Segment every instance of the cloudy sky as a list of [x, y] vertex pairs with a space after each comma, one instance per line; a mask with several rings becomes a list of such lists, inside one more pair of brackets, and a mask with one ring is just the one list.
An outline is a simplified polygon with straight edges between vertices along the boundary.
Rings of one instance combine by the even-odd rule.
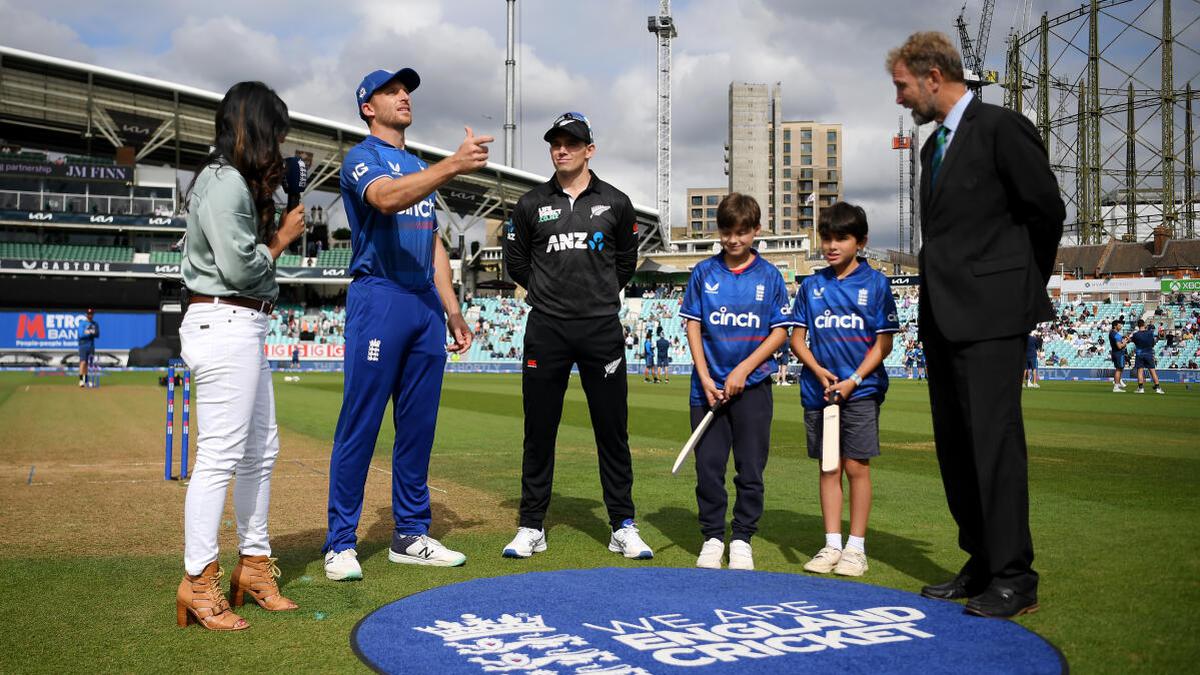
[[[335, 11], [332, 3], [295, 0], [132, 1], [0, 0], [0, 43], [221, 92], [238, 80], [261, 79], [278, 90], [293, 110], [358, 124], [352, 95], [361, 77], [372, 69], [411, 66], [423, 76], [409, 139], [453, 150], [461, 140], [463, 124], [497, 137], [492, 158], [501, 160], [504, 111], [505, 7], [503, 0], [347, 0]], [[963, 0], [844, 0], [675, 0], [671, 8], [680, 35], [674, 43], [673, 189], [678, 223], [686, 187], [725, 185], [721, 150], [727, 134], [727, 94], [730, 81], [782, 83], [784, 118], [843, 123], [845, 198], [867, 206], [876, 248], [896, 244], [897, 156], [889, 147], [901, 114], [882, 64], [886, 51], [917, 29], [951, 31]], [[584, 111], [593, 122], [599, 151], [592, 168], [644, 205], [654, 206], [655, 173], [654, 130], [656, 41], [646, 29], [646, 16], [659, 12], [657, 0], [518, 0], [519, 129], [515, 166], [546, 176], [551, 168], [541, 134], [558, 112]], [[1003, 59], [1004, 37], [1017, 18], [1021, 0], [997, 0], [987, 66], [998, 69]], [[1078, 0], [1034, 0], [1031, 22], [1044, 10], [1054, 16], [1079, 6]], [[974, 34], [981, 0], [968, 0], [967, 15]], [[988, 91], [986, 100], [999, 103], [1000, 91]]]

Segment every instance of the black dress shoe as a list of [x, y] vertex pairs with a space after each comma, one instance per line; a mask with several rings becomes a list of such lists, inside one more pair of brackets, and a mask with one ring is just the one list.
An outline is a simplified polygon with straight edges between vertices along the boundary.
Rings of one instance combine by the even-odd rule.
[[1039, 607], [1035, 593], [1020, 593], [1009, 587], [994, 584], [981, 594], [971, 598], [967, 603], [965, 609], [966, 613], [978, 616], [993, 618], [1009, 618], [1037, 611]]
[[927, 598], [945, 600], [955, 600], [969, 598], [979, 594], [986, 590], [987, 585], [976, 582], [969, 576], [961, 574], [950, 581], [938, 584], [924, 586], [921, 590], [921, 595]]

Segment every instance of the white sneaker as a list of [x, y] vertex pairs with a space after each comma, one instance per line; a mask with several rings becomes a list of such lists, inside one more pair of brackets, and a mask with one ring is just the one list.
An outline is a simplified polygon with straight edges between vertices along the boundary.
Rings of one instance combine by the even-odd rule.
[[1116, 386], [1123, 390], [1126, 388], [1126, 384], [1123, 380], [1115, 385]]
[[723, 555], [724, 555], [724, 542], [716, 538], [710, 538], [704, 542], [699, 556], [696, 562], [696, 567], [708, 569], [720, 569]]
[[740, 570], [753, 570], [754, 566], [751, 546], [748, 542], [741, 540], [734, 540], [730, 542], [729, 565], [729, 569]]
[[446, 547], [437, 540], [427, 535], [419, 535], [401, 552], [390, 549], [388, 557], [391, 562], [409, 564], [446, 567], [461, 566], [466, 562], [466, 556], [459, 552], [451, 550]]
[[833, 571], [843, 554], [843, 550], [827, 546], [825, 546], [807, 563], [803, 567], [806, 571], [825, 574]]
[[82, 379], [80, 379], [78, 385], [80, 388], [84, 388], [85, 386], [85, 381]]
[[867, 559], [864, 552], [854, 548], [846, 548], [842, 553], [841, 557], [833, 571], [835, 574], [845, 576], [861, 576], [868, 570]]
[[1114, 385], [1113, 389], [1111, 390], [1115, 393], [1123, 393], [1124, 391], [1123, 387]]
[[1040, 384], [1037, 383], [1033, 383], [1029, 385], [1029, 388], [1034, 389], [1040, 389]]
[[534, 553], [544, 552], [547, 548], [544, 529], [534, 529], [520, 526], [514, 538], [503, 550], [503, 557], [510, 558], [529, 558]]
[[335, 553], [331, 550], [325, 554], [324, 561], [325, 573], [328, 579], [335, 581], [362, 580], [363, 576], [361, 567], [357, 559], [356, 550], [351, 548]]
[[1136, 394], [1142, 394], [1145, 392], [1144, 391], [1143, 387], [1139, 386], [1135, 391]]
[[653, 559], [653, 552], [640, 537], [638, 528], [632, 519], [627, 519], [622, 523], [622, 527], [612, 533], [608, 547], [610, 551], [621, 554], [625, 557], [631, 559]]
[[1155, 387], [1155, 393], [1160, 394], [1165, 394], [1165, 392], [1162, 388], [1158, 387]]

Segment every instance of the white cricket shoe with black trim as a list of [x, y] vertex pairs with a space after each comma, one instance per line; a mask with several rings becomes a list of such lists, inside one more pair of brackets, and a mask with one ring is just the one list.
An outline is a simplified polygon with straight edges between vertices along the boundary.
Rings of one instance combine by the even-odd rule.
[[327, 578], [334, 581], [362, 580], [363, 576], [361, 566], [357, 560], [356, 550], [351, 548], [336, 553], [332, 551], [326, 553], [324, 559], [324, 567]]
[[520, 526], [514, 538], [503, 550], [503, 557], [510, 558], [529, 558], [535, 553], [543, 552], [548, 549], [544, 529], [534, 529]]
[[842, 549], [835, 548], [830, 546], [825, 546], [808, 562], [804, 564], [803, 569], [810, 572], [826, 574], [834, 570], [841, 558], [843, 553]]
[[393, 549], [389, 549], [388, 559], [396, 563], [446, 567], [461, 566], [466, 562], [466, 556], [459, 552], [451, 550], [446, 547], [437, 540], [427, 535], [421, 535], [404, 538], [401, 543], [406, 545], [402, 551], [398, 552]]
[[653, 552], [640, 537], [638, 528], [632, 519], [626, 519], [620, 528], [612, 533], [608, 547], [610, 551], [621, 554], [625, 557], [631, 559], [653, 559]]
[[702, 548], [696, 562], [696, 568], [715, 569], [720, 569], [725, 548], [723, 540], [715, 538], [710, 538], [703, 543]]

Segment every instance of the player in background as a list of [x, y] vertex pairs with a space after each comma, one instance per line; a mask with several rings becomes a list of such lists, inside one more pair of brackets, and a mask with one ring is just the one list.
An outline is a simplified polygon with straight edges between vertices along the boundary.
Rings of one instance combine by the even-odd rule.
[[1035, 329], [1030, 334], [1027, 339], [1026, 354], [1026, 364], [1023, 376], [1023, 387], [1032, 388], [1040, 388], [1038, 370], [1038, 355], [1044, 343], [1037, 330]]
[[778, 269], [759, 256], [752, 246], [760, 229], [761, 209], [753, 197], [732, 192], [717, 207], [717, 229], [723, 252], [702, 261], [693, 268], [679, 316], [687, 320], [686, 331], [693, 360], [689, 406], [693, 431], [716, 404], [722, 404], [695, 450], [698, 514], [701, 533], [704, 539], [696, 566], [719, 570], [724, 555], [727, 501], [725, 474], [731, 447], [734, 458], [736, 495], [729, 552], [729, 569], [754, 569], [751, 541], [763, 509], [763, 473], [768, 458], [773, 407], [771, 376], [776, 369], [772, 354], [786, 343], [788, 326], [793, 325], [786, 284]]
[[[868, 570], [865, 539], [871, 502], [870, 458], [880, 455], [878, 417], [889, 383], [883, 362], [892, 350], [893, 336], [899, 329], [896, 306], [887, 277], [869, 266], [858, 254], [867, 243], [868, 225], [864, 209], [841, 201], [821, 210], [818, 227], [822, 251], [829, 265], [805, 279], [795, 299], [793, 314], [796, 325], [791, 338], [792, 350], [804, 365], [801, 390], [809, 457], [820, 460], [822, 445], [822, 411], [836, 393], [841, 407], [841, 459], [837, 471], [819, 474], [820, 499], [825, 531], [825, 546], [803, 567], [810, 572], [860, 576]], [[848, 479], [850, 496], [850, 535], [843, 548], [841, 535], [844, 473]]]
[[100, 335], [100, 326], [94, 319], [94, 309], [87, 308], [85, 321], [78, 325], [79, 381], [78, 386], [82, 388], [86, 386], [89, 368], [94, 355], [95, 341]]
[[367, 75], [356, 90], [359, 117], [365, 121], [371, 134], [345, 154], [340, 175], [342, 202], [350, 225], [353, 254], [348, 271], [353, 278], [347, 294], [344, 393], [331, 453], [327, 535], [323, 548], [326, 577], [336, 581], [363, 578], [355, 547], [365, 488], [383, 413], [391, 401], [396, 432], [392, 455], [392, 509], [395, 522], [388, 559], [397, 563], [437, 566], [462, 566], [466, 558], [428, 535], [431, 512], [427, 479], [447, 351], [465, 353], [473, 341], [453, 288], [449, 259], [438, 231], [434, 191], [456, 177], [487, 166], [489, 136], [475, 136], [469, 127], [457, 152], [431, 166], [405, 149], [406, 131], [413, 121], [412, 94], [421, 82], [417, 72], [407, 68], [393, 72], [378, 70]]
[[653, 383], [658, 383], [657, 372], [654, 357], [654, 353], [653, 334], [651, 330], [647, 329], [642, 345], [645, 366], [644, 381], [651, 382], [653, 376]]
[[1128, 338], [1135, 348], [1135, 355], [1134, 366], [1136, 373], [1138, 385], [1135, 393], [1144, 393], [1144, 383], [1145, 371], [1149, 370], [1156, 394], [1165, 394], [1160, 384], [1156, 369], [1156, 360], [1154, 350], [1157, 339], [1154, 326], [1146, 324], [1144, 320], [1138, 319], [1137, 324], [1137, 330]]
[[656, 364], [660, 379], [665, 383], [669, 383], [669, 374], [668, 367], [670, 359], [669, 353], [670, 347], [670, 343], [665, 337], [661, 325], [657, 330], [657, 339], [655, 343], [656, 349]]
[[1114, 319], [1111, 324], [1111, 329], [1108, 335], [1108, 339], [1110, 346], [1110, 353], [1114, 368], [1113, 383], [1113, 393], [1122, 393], [1126, 387], [1122, 377], [1126, 362], [1126, 353], [1127, 339], [1122, 335], [1121, 330], [1123, 323], [1122, 319]]

